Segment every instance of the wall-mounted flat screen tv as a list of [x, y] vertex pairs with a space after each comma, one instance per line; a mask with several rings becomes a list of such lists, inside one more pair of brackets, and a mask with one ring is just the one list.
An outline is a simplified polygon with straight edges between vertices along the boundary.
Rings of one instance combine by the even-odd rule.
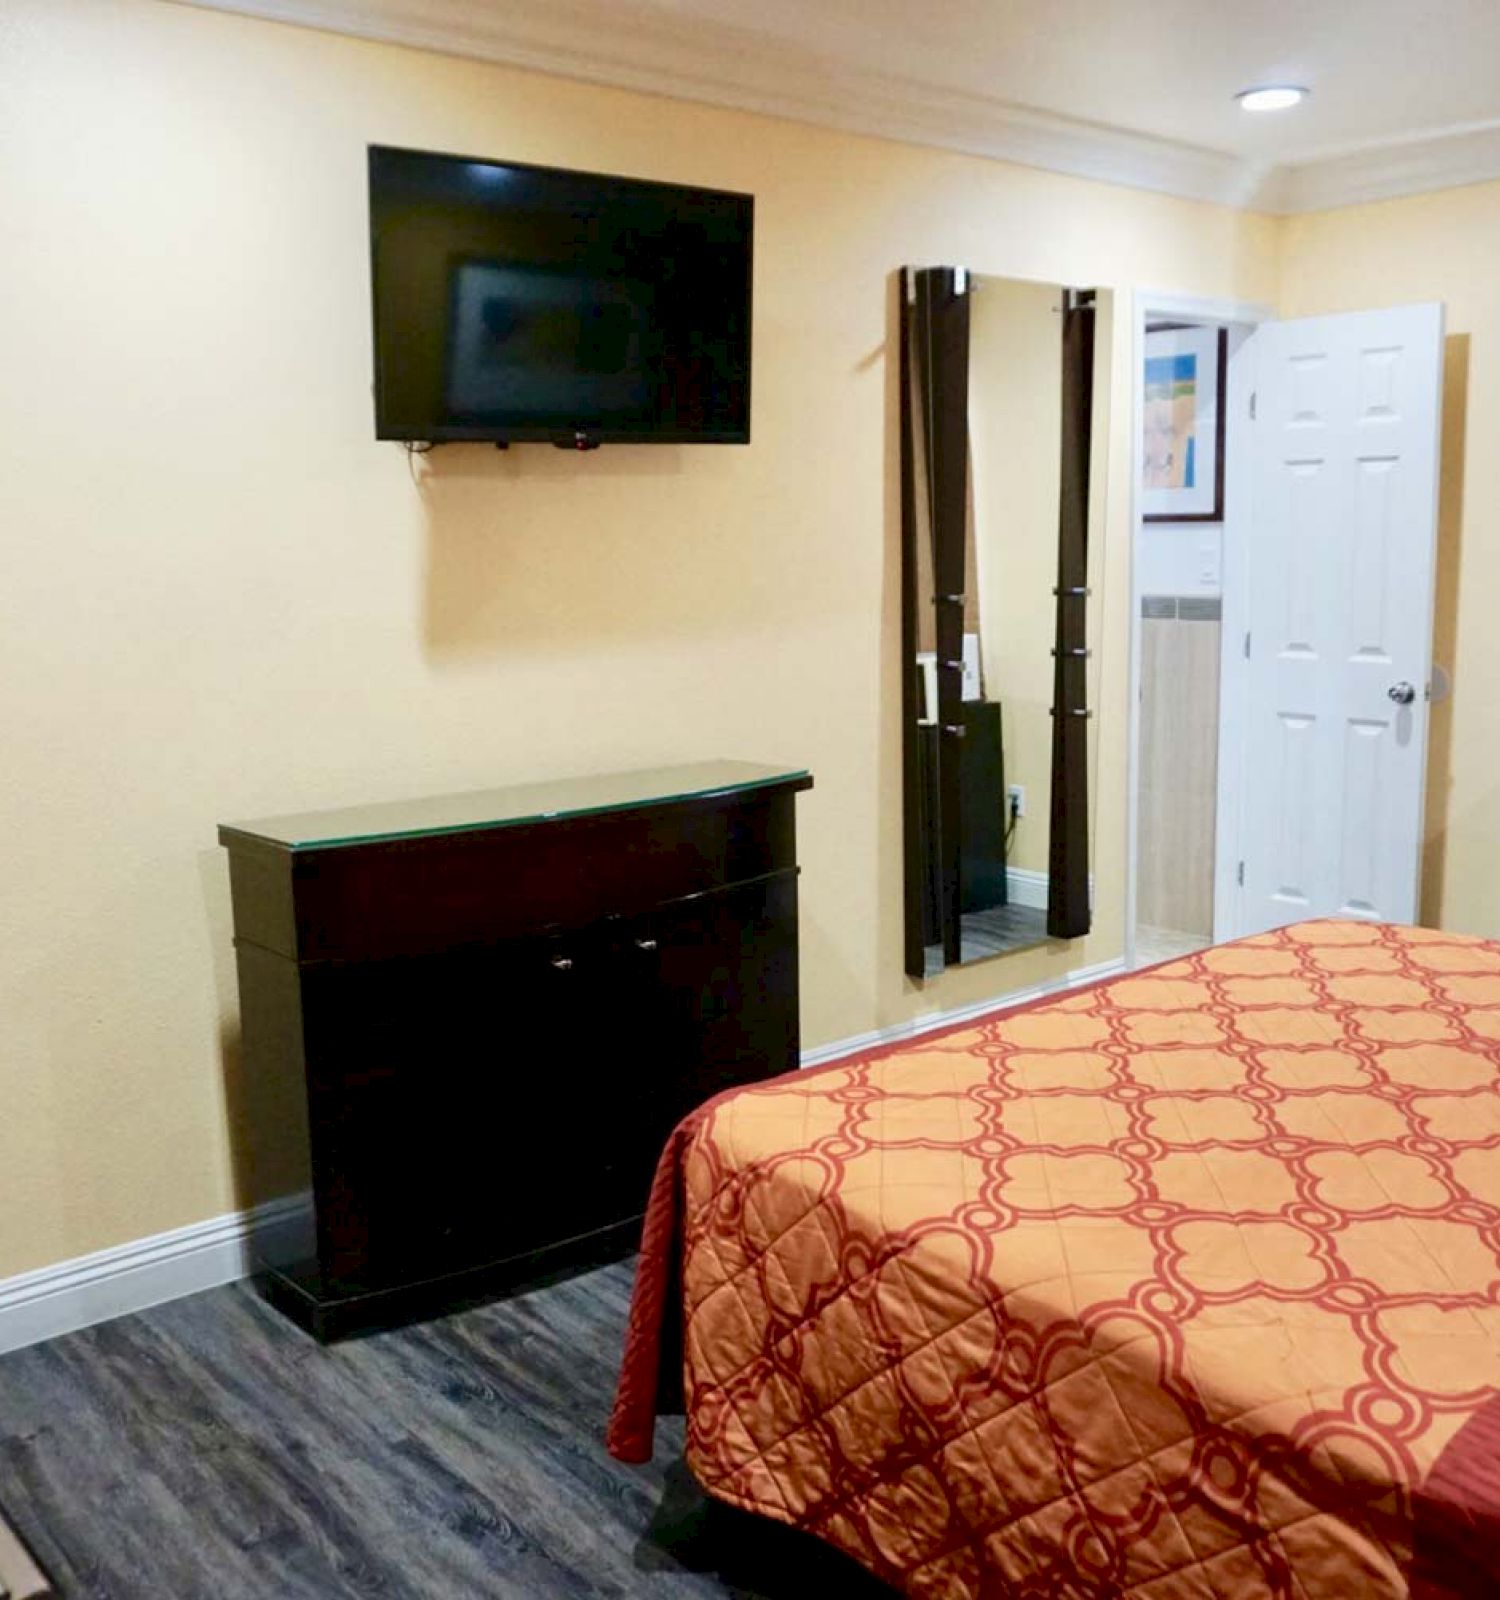
[[413, 441], [546, 441], [582, 445], [609, 442], [748, 443], [753, 199], [746, 195], [384, 147], [369, 150], [377, 438]]

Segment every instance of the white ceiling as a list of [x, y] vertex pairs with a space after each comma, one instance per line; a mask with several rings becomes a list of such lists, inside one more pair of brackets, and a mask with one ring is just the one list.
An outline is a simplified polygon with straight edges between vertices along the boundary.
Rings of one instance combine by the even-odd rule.
[[[234, 10], [942, 145], [1173, 192], [1275, 210], [1302, 210], [1500, 176], [1500, 0], [189, 0]], [[1251, 117], [1233, 103], [1237, 89], [1288, 80], [1313, 90], [1305, 106], [1278, 116]]]

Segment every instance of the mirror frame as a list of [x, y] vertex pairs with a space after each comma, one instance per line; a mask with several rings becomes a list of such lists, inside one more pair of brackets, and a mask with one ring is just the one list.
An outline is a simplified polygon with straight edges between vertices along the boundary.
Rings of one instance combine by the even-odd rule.
[[[904, 950], [907, 975], [925, 979], [928, 946], [941, 943], [944, 967], [961, 964], [962, 843], [958, 743], [964, 734], [962, 687], [967, 513], [970, 489], [968, 402], [971, 274], [963, 267], [901, 268], [898, 278], [904, 869]], [[1061, 288], [1062, 417], [1053, 684], [1047, 937], [1062, 940], [1084, 936], [1091, 926], [1089, 871], [1088, 684], [1089, 522], [1097, 291]], [[935, 786], [927, 774], [918, 720], [923, 691], [917, 652], [922, 604], [933, 604], [937, 694]], [[933, 596], [918, 595], [919, 539], [931, 540]], [[936, 883], [931, 837], [936, 827]]]

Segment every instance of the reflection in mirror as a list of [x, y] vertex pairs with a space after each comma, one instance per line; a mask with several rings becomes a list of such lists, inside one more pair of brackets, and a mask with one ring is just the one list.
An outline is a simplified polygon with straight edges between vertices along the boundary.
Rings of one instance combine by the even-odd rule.
[[957, 963], [1086, 933], [1090, 922], [1089, 811], [1097, 733], [1098, 627], [1107, 438], [1111, 297], [1105, 292], [971, 275], [961, 268], [907, 269], [901, 276], [904, 713], [907, 972], [920, 978]]

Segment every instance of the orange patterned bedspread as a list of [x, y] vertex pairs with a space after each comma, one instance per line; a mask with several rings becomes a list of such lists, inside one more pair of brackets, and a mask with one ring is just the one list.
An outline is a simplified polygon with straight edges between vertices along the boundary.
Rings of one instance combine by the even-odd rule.
[[669, 1388], [680, 1350], [690, 1468], [713, 1496], [815, 1532], [911, 1596], [1334, 1598], [1500, 1594], [1500, 944], [1417, 929], [1322, 921], [1287, 928], [857, 1060], [728, 1094], [688, 1118], [664, 1157], [652, 1198], [610, 1447], [625, 1460], [648, 1456], [663, 1351]]

